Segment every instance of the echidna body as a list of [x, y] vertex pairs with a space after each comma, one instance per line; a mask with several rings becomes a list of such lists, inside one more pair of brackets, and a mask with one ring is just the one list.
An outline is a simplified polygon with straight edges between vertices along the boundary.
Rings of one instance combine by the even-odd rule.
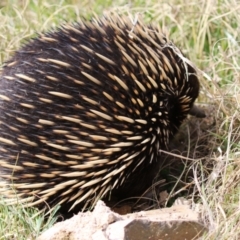
[[[140, 21], [133, 23], [129, 17], [113, 15], [72, 25], [67, 25], [54, 31], [37, 36], [22, 47], [4, 66], [0, 80], [0, 157], [1, 193], [11, 199], [16, 192], [21, 200], [36, 205], [45, 201], [51, 205], [62, 204], [71, 209], [81, 203], [93, 203], [113, 190], [118, 188], [138, 169], [144, 170], [144, 166], [155, 163], [160, 149], [166, 149], [170, 139], [176, 132], [190, 110], [199, 92], [199, 83], [195, 70], [179, 49], [162, 34], [156, 27], [143, 25]], [[14, 189], [10, 188], [13, 182]]]

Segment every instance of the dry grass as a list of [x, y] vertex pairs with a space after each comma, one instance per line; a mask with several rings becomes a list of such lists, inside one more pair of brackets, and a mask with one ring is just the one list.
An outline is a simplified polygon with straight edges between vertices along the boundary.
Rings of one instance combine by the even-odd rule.
[[[92, 11], [100, 14], [110, 11], [126, 12], [131, 13], [134, 19], [136, 13], [142, 15], [146, 22], [152, 21], [160, 25], [176, 44], [180, 46], [199, 69], [199, 73], [201, 80], [202, 89], [199, 101], [206, 109], [210, 109], [207, 120], [199, 120], [186, 126], [184, 141], [180, 139], [185, 147], [181, 151], [188, 159], [193, 158], [197, 160], [191, 162], [186, 171], [191, 172], [191, 182], [187, 178], [185, 183], [191, 183], [191, 197], [203, 205], [204, 211], [203, 215], [205, 223], [211, 230], [202, 239], [240, 239], [240, 143], [239, 130], [240, 116], [239, 112], [240, 106], [240, 27], [240, 6], [238, 0], [221, 0], [215, 1], [203, 0], [199, 1], [173, 0], [169, 3], [165, 1], [150, 0], [146, 1], [105, 1], [101, 0], [95, 1], [63, 0], [56, 4], [54, 0], [9, 0], [0, 2], [0, 63], [4, 62], [25, 40], [33, 36], [37, 32], [45, 31], [66, 21], [71, 22], [78, 19], [82, 16], [89, 17]], [[0, 204], [0, 239], [34, 239], [44, 228], [51, 225], [44, 226], [41, 215], [36, 217], [36, 212], [31, 212], [25, 215], [25, 211], [17, 209], [8, 209], [4, 204]], [[16, 221], [9, 221], [9, 216], [13, 219]], [[24, 223], [19, 224], [23, 218]]]

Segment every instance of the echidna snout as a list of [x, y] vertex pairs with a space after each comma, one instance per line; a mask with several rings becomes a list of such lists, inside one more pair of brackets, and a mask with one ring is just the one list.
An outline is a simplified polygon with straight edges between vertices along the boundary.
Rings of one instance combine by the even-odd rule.
[[[175, 134], [192, 107], [199, 93], [199, 83], [194, 67], [190, 65], [179, 49], [159, 31], [157, 27], [145, 25], [139, 21], [134, 25], [127, 16], [108, 15], [102, 18], [64, 26], [54, 31], [39, 35], [20, 48], [4, 66], [0, 79], [0, 164], [2, 183], [1, 193], [12, 201], [16, 191], [20, 199], [30, 205], [37, 205], [45, 201], [52, 205], [58, 204], [65, 205], [70, 209], [82, 203], [94, 203], [114, 189], [119, 188], [135, 171], [156, 163], [160, 149], [166, 149], [170, 138]], [[9, 188], [13, 181], [15, 189]]]

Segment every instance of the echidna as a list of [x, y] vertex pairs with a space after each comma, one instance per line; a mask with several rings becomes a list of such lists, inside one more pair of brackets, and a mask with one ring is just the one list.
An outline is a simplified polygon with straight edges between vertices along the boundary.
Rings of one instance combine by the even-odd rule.
[[31, 205], [37, 205], [46, 201], [51, 205], [60, 204], [72, 209], [80, 203], [95, 203], [97, 199], [104, 197], [113, 190], [119, 188], [137, 170], [144, 171], [145, 167], [155, 163], [160, 149], [167, 149], [170, 138], [175, 134], [192, 107], [199, 93], [199, 82], [195, 69], [176, 46], [156, 27], [142, 24], [139, 20], [134, 24], [128, 16], [109, 15], [101, 18], [63, 26], [57, 30], [39, 35], [23, 46], [4, 66], [0, 80], [0, 157], [1, 193], [11, 199], [17, 193], [19, 198]]

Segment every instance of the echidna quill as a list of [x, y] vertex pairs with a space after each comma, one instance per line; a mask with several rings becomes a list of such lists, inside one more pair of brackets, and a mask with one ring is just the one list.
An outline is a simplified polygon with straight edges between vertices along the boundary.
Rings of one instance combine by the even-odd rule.
[[136, 170], [144, 171], [145, 166], [156, 163], [160, 149], [166, 149], [172, 136], [176, 133], [182, 122], [190, 111], [199, 93], [199, 82], [195, 69], [189, 60], [185, 58], [181, 52], [158, 28], [151, 25], [145, 25], [138, 20], [134, 24], [128, 16], [111, 15], [100, 18], [64, 26], [54, 31], [39, 35], [20, 48], [5, 65], [0, 78], [0, 156], [1, 194], [14, 203], [17, 192], [18, 200], [29, 205], [38, 205], [46, 202], [52, 206], [58, 204], [65, 206], [70, 210], [83, 203], [92, 204], [122, 186]]

